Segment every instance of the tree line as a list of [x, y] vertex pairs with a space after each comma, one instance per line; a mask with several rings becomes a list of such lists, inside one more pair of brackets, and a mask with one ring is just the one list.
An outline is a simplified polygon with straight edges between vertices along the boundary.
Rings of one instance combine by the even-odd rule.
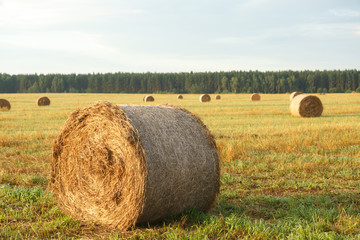
[[71, 74], [22, 74], [12, 75], [4, 73], [0, 73], [0, 93], [39, 93], [43, 92], [66, 93], [256, 93], [282, 93], [296, 91], [312, 93], [343, 92], [350, 92], [355, 91], [360, 92], [360, 75], [358, 70], [337, 70], [311, 71], [307, 70], [305, 71], [241, 71], [219, 72], [194, 72], [172, 73], [127, 73], [123, 72], [111, 73]]

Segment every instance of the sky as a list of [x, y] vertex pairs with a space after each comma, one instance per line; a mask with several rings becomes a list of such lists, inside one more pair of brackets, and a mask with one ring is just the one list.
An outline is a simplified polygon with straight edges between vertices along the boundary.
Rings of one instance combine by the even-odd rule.
[[68, 73], [148, 72], [176, 72], [234, 71], [330, 70], [360, 69], [360, 0], [130, 0], [0, 0], [0, 73], [16, 74], [25, 73], [29, 74]]

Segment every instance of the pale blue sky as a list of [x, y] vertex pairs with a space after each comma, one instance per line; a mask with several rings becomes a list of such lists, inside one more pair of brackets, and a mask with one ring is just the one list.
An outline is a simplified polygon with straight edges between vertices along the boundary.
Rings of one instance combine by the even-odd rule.
[[0, 72], [13, 74], [22, 73], [81, 73], [104, 72], [170, 72], [252, 70], [268, 71], [289, 70], [360, 69], [360, 0], [191, 0], [8, 0], [0, 0]]

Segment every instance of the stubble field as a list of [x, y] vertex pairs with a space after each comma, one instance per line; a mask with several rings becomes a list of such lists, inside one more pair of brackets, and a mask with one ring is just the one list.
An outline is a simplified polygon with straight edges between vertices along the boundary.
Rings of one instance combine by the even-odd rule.
[[[142, 103], [143, 94], [0, 94], [0, 98], [7, 98], [13, 107], [7, 112], [0, 112], [0, 239], [5, 238], [21, 239], [28, 238], [91, 238], [176, 239], [234, 239], [238, 238], [261, 239], [360, 239], [360, 94], [328, 94], [319, 96], [324, 106], [323, 115], [319, 118], [300, 118], [291, 116], [289, 112], [289, 94], [262, 94], [260, 102], [250, 102], [250, 94], [223, 94], [221, 100], [215, 100], [214, 94], [210, 103], [199, 103], [199, 95], [184, 95], [184, 100], [178, 100], [174, 94], [154, 94], [155, 103]], [[50, 175], [51, 146], [70, 113], [79, 107], [83, 107], [100, 100], [121, 104], [169, 104], [182, 106], [201, 118], [215, 137], [221, 158], [221, 189], [217, 206], [206, 215], [193, 210], [157, 225], [139, 226], [124, 233], [108, 230], [95, 224], [79, 222], [62, 213], [51, 194], [46, 190]], [[46, 95], [51, 99], [51, 105], [47, 107], [38, 107], [35, 102], [37, 98]]]

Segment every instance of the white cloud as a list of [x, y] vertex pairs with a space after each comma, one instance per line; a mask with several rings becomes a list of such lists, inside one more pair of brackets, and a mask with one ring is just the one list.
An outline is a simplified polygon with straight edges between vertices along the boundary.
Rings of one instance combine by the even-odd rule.
[[318, 23], [314, 24], [302, 24], [298, 26], [299, 34], [302, 36], [314, 37], [319, 36], [324, 36], [322, 37], [330, 36], [338, 38], [341, 38], [346, 37], [350, 35], [354, 35], [354, 33], [356, 33], [359, 28], [359, 24], [349, 23]]
[[355, 35], [359, 35], [360, 37], [360, 26], [356, 26], [358, 27], [355, 27], [355, 32], [354, 30]]
[[336, 16], [341, 17], [360, 17], [360, 11], [353, 10], [349, 9], [332, 9], [328, 11], [330, 12], [330, 13]]
[[131, 15], [144, 13], [144, 10], [135, 8], [119, 7], [114, 8], [112, 5], [107, 5], [105, 1], [87, 0], [79, 0], [75, 1], [69, 0], [21, 0], [4, 0], [2, 5], [0, 5], [0, 27], [3, 28], [12, 29], [16, 28], [23, 29], [42, 28], [48, 26], [57, 25], [67, 23], [75, 24], [80, 22], [84, 22], [92, 20], [96, 21], [100, 21], [105, 18], [117, 17], [115, 18], [127, 17]]
[[53, 31], [49, 32], [31, 35], [25, 35], [21, 34], [4, 36], [5, 37], [0, 38], [0, 44], [3, 46], [8, 46], [14, 48], [26, 49], [35, 50], [62, 51], [74, 54], [81, 54], [87, 56], [94, 56], [99, 57], [116, 54], [120, 51], [113, 47], [108, 46], [102, 42], [104, 40], [102, 35], [94, 34], [89, 34], [84, 32], [76, 31]]

